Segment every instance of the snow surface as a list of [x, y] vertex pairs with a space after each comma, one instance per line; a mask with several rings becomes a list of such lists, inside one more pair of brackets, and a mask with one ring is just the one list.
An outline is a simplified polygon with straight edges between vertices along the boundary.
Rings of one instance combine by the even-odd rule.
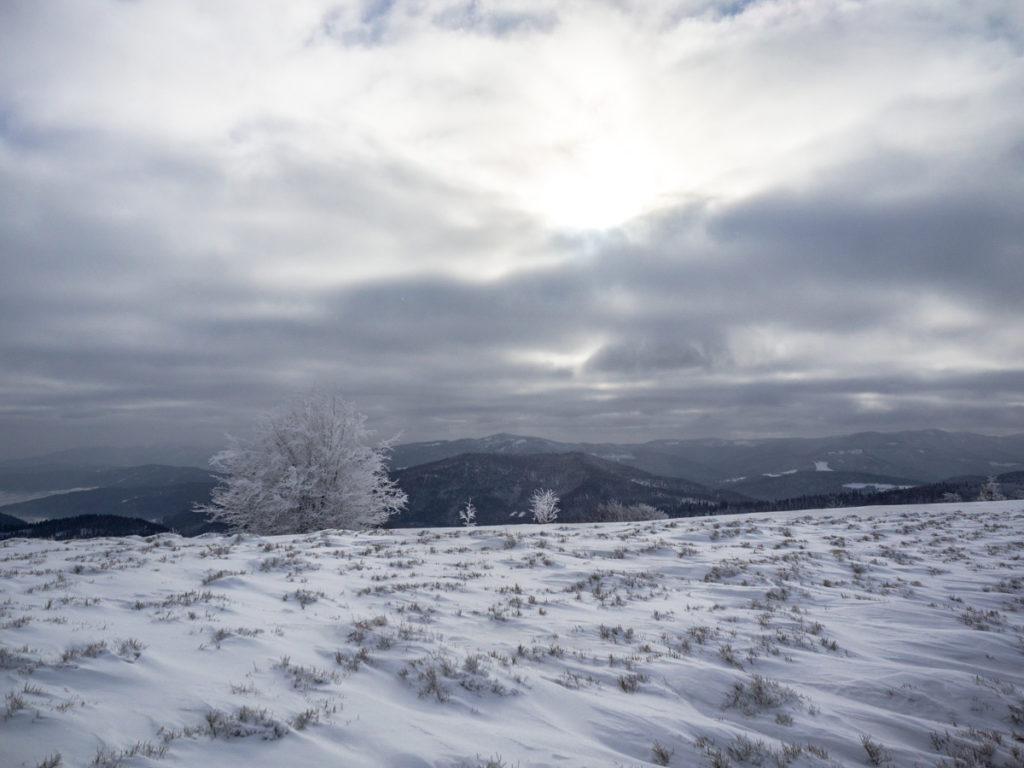
[[492, 527], [292, 536], [137, 537], [64, 542], [16, 539], [0, 544], [0, 765], [40, 766], [57, 755], [69, 766], [416, 766], [857, 765], [924, 766], [1021, 766], [1024, 755], [1024, 503], [1008, 501], [697, 518], [639, 523]]
[[820, 472], [832, 472], [833, 470], [830, 466], [828, 461], [815, 461], [815, 471]]
[[762, 475], [766, 477], [777, 478], [788, 475], [795, 474], [800, 470], [797, 469], [792, 469], [784, 471], [777, 473], [762, 473]]

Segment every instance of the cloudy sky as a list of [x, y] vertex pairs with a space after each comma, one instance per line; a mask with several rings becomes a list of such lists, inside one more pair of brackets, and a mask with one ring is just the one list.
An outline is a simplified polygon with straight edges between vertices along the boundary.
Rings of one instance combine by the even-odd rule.
[[1024, 430], [1024, 5], [1017, 0], [694, 0], [476, 1], [6, 0], [0, 4], [0, 458], [91, 443], [212, 442], [245, 429], [257, 413], [313, 385], [338, 385], [380, 433], [417, 441], [513, 431], [561, 439], [637, 441], [662, 437], [820, 435], [871, 429], [960, 428], [996, 434]]

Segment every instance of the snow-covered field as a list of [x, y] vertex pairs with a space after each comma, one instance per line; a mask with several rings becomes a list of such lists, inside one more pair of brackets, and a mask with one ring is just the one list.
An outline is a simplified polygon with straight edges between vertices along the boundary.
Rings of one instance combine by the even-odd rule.
[[99, 539], [63, 543], [17, 540], [0, 543], [0, 764], [7, 766], [592, 766], [1024, 765], [1024, 503], [1019, 501], [766, 514], [625, 524], [525, 526], [352, 534], [334, 531], [305, 536]]

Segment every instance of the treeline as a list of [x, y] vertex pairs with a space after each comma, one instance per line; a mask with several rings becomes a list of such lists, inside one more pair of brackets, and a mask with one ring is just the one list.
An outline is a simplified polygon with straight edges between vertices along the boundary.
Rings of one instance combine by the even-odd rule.
[[166, 526], [137, 518], [131, 518], [114, 515], [104, 515], [88, 514], [74, 517], [49, 520], [0, 529], [0, 540], [14, 538], [45, 538], [57, 540], [134, 535], [145, 536], [170, 532]]

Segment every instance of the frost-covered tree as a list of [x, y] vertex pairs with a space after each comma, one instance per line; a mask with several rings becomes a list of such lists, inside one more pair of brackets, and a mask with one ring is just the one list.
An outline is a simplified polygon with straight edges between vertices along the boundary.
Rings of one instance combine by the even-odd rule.
[[1004, 500], [1005, 496], [1002, 494], [1000, 484], [994, 476], [989, 476], [986, 481], [981, 487], [977, 501], [993, 501]]
[[315, 391], [261, 418], [253, 440], [230, 439], [229, 446], [209, 460], [212, 467], [226, 476], [214, 490], [209, 504], [198, 508], [232, 527], [260, 534], [302, 533], [328, 528], [358, 529], [379, 526], [406, 505], [407, 495], [387, 476], [386, 459], [390, 443], [373, 446], [363, 415], [333, 392]]
[[559, 510], [558, 505], [559, 499], [551, 489], [538, 489], [533, 494], [531, 498], [531, 512], [535, 522], [540, 523], [550, 523], [557, 519]]
[[466, 501], [466, 505], [459, 511], [459, 516], [460, 520], [465, 527], [472, 527], [476, 526], [476, 509], [471, 500]]

